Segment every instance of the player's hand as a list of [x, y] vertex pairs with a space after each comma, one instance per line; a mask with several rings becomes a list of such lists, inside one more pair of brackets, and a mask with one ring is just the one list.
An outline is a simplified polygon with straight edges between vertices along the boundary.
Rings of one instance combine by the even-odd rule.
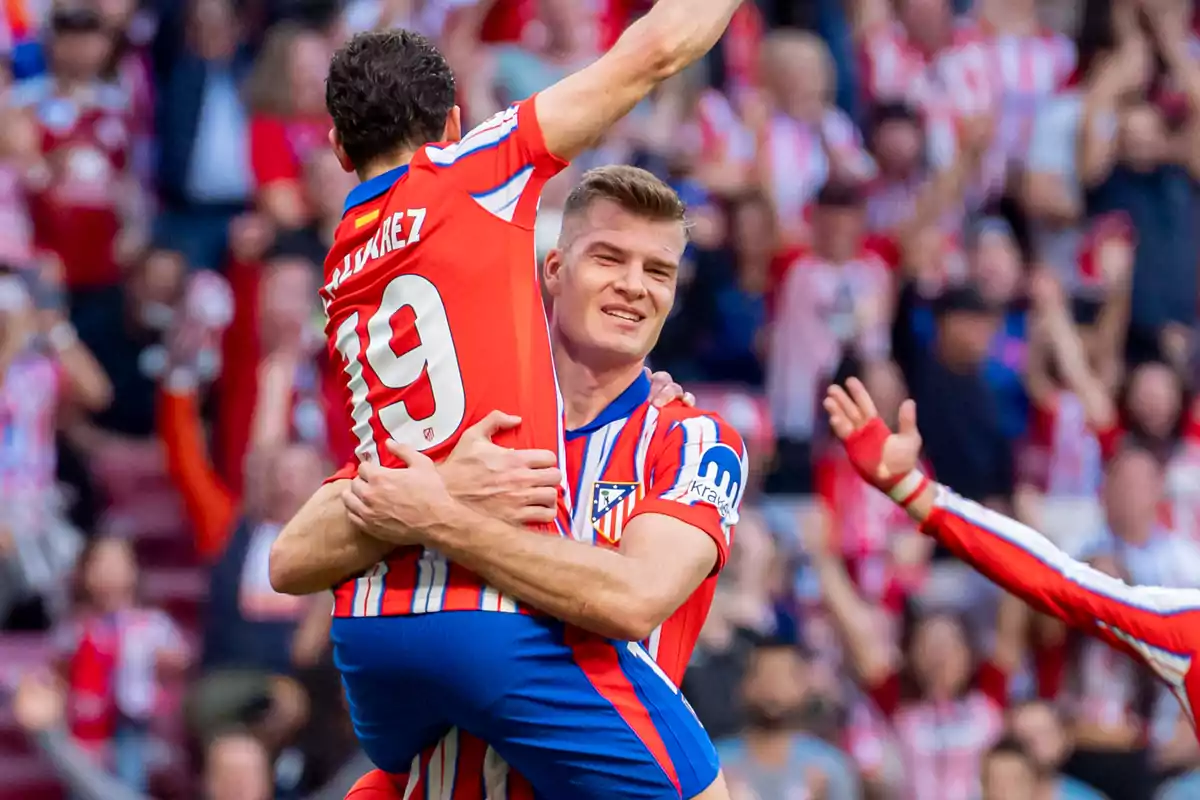
[[650, 399], [653, 407], [660, 408], [678, 399], [690, 408], [695, 406], [695, 395], [685, 391], [681, 385], [675, 382], [672, 376], [665, 371], [651, 372], [649, 368], [645, 368], [645, 372], [651, 382]]
[[546, 523], [554, 520], [562, 477], [555, 452], [542, 450], [514, 450], [497, 445], [492, 440], [497, 433], [515, 428], [520, 424], [521, 418], [494, 410], [481, 421], [464, 432], [459, 442], [446, 460], [438, 469], [448, 490], [454, 498], [484, 514], [516, 524]]
[[877, 487], [885, 488], [917, 468], [922, 441], [916, 426], [916, 405], [911, 399], [903, 401], [899, 413], [899, 432], [893, 433], [879, 417], [873, 402], [862, 383], [854, 377], [847, 381], [846, 389], [836, 385], [830, 386], [823, 404], [830, 417], [830, 423], [834, 432], [844, 445], [852, 464], [863, 478]]
[[407, 468], [387, 468], [373, 462], [364, 462], [342, 498], [351, 521], [377, 539], [399, 546], [422, 544], [421, 530], [450, 518], [457, 504], [448, 491], [434, 463], [427, 457], [411, 448], [389, 440], [388, 449], [405, 464]]

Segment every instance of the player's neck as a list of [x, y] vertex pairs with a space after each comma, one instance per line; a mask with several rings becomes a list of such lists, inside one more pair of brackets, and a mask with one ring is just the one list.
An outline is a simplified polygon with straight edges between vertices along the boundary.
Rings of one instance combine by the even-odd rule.
[[401, 167], [408, 165], [415, 154], [415, 150], [404, 150], [397, 153], [377, 160], [363, 167], [358, 173], [359, 180], [364, 182]]
[[563, 397], [566, 417], [566, 429], [571, 430], [583, 427], [594, 420], [637, 379], [644, 369], [644, 362], [640, 360], [632, 362], [612, 365], [599, 369], [590, 367], [567, 347], [560, 342], [555, 344], [555, 366], [561, 393]]

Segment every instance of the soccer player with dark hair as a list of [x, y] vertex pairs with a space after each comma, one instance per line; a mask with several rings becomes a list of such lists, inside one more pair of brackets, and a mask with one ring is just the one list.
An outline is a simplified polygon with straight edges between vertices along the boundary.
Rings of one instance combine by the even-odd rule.
[[[561, 408], [534, 259], [533, 230], [541, 187], [661, 82], [704, 54], [721, 35], [739, 0], [660, 0], [599, 60], [462, 135], [453, 77], [442, 55], [423, 37], [403, 30], [360, 34], [337, 52], [330, 67], [326, 99], [334, 124], [330, 140], [343, 165], [364, 180], [351, 194], [326, 265], [325, 305], [331, 349], [344, 365], [349, 409], [360, 461], [401, 467], [389, 440], [441, 463], [465, 431], [495, 409], [519, 415], [522, 422], [497, 438], [502, 445], [543, 450], [562, 458]], [[432, 547], [416, 545], [380, 553], [378, 563], [336, 588], [332, 637], [359, 740], [373, 761], [388, 772], [404, 772], [418, 753], [456, 724], [485, 738], [547, 796], [580, 798], [725, 797], [710, 742], [677, 692], [636, 649], [547, 619]], [[540, 528], [550, 537], [569, 536], [568, 498], [563, 492], [559, 516]], [[585, 711], [587, 731], [563, 735], [563, 705]], [[641, 334], [647, 321], [609, 309], [610, 324]], [[336, 479], [356, 474], [352, 464], [313, 500], [341, 497]], [[596, 740], [605, 740], [604, 757], [597, 756]]]

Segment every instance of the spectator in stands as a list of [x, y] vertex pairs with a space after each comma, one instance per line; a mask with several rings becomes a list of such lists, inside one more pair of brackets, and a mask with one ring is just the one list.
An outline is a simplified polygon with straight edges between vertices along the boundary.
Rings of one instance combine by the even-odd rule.
[[238, 247], [228, 271], [235, 300], [234, 315], [223, 344], [223, 367], [217, 389], [217, 411], [214, 443], [218, 472], [230, 487], [245, 486], [246, 455], [250, 444], [264, 367], [269, 361], [282, 376], [283, 387], [279, 390], [291, 405], [279, 412], [278, 422], [286, 433], [331, 450], [340, 462], [352, 457], [354, 441], [338, 383], [330, 378], [340, 373], [340, 363], [335, 366], [328, 361], [321, 336], [321, 316], [315, 301], [320, 274], [318, 266], [307, 258], [315, 249], [296, 234], [278, 237], [277, 244], [263, 216], [254, 214], [239, 219], [233, 234]]
[[0, 109], [0, 205], [0, 262], [13, 267], [33, 267], [34, 256], [32, 223], [29, 206], [30, 190], [38, 186], [46, 179], [48, 169], [42, 157], [37, 123], [29, 111], [7, 107]]
[[0, 562], [5, 574], [0, 583], [0, 616], [10, 628], [43, 629], [64, 606], [63, 586], [79, 547], [77, 534], [67, 527], [56, 481], [56, 427], [77, 412], [101, 412], [112, 400], [113, 387], [89, 350], [80, 341], [72, 325], [65, 318], [62, 294], [52, 262], [40, 274], [29, 271], [0, 274], [0, 431], [3, 435], [3, 467], [0, 471]]
[[196, 536], [197, 551], [212, 563], [208, 613], [201, 660], [208, 673], [193, 693], [193, 724], [206, 729], [231, 721], [244, 722], [262, 702], [267, 704], [266, 719], [258, 720], [262, 737], [274, 748], [286, 744], [307, 715], [307, 699], [302, 689], [288, 677], [293, 671], [291, 640], [310, 603], [307, 599], [277, 594], [269, 585], [268, 556], [274, 537], [321, 481], [326, 469], [320, 451], [291, 437], [292, 384], [287, 371], [275, 370], [259, 384], [252, 438], [249, 444], [246, 491], [235, 490], [220, 478], [207, 458], [191, 356], [186, 351], [187, 337], [181, 337], [160, 394], [158, 418], [169, 470], [183, 499]]
[[[1170, 323], [1193, 327], [1197, 320], [1197, 274], [1193, 266], [1200, 253], [1200, 242], [1194, 221], [1198, 201], [1194, 182], [1200, 174], [1200, 113], [1190, 112], [1178, 132], [1172, 131], [1161, 108], [1144, 97], [1120, 109], [1117, 147], [1105, 146], [1103, 132], [1085, 128], [1084, 153], [1094, 149], [1101, 154], [1094, 169], [1088, 170], [1090, 191], [1087, 206], [1090, 215], [1118, 210], [1128, 213], [1139, 236], [1133, 273], [1129, 336], [1130, 360], [1139, 361], [1154, 357], [1160, 350], [1163, 331]], [[1153, 35], [1154, 50], [1167, 64], [1167, 78], [1185, 93], [1188, 109], [1200, 109], [1200, 67], [1189, 52], [1184, 3], [1168, 2], [1144, 9]]]
[[253, 196], [248, 119], [240, 88], [249, 67], [249, 56], [240, 38], [240, 24], [230, 0], [190, 0], [187, 4], [188, 23], [181, 51], [175, 55], [163, 79], [162, 94], [171, 100], [161, 104], [158, 133], [159, 191], [164, 207], [157, 221], [156, 238], [181, 252], [190, 267], [215, 269], [224, 266], [230, 222], [246, 209]]
[[1058, 278], [1049, 276], [1048, 271], [1035, 275], [1031, 283], [1032, 314], [1024, 383], [1032, 405], [1031, 423], [1020, 453], [1019, 479], [1024, 487], [1055, 497], [1094, 498], [1100, 486], [1102, 474], [1101, 447], [1096, 432], [1111, 430], [1116, 424], [1115, 386], [1105, 384], [1103, 363], [1110, 358], [1119, 359], [1115, 339], [1110, 347], [1088, 350], [1076, 327]]
[[1112, 555], [1116, 566], [1133, 584], [1200, 588], [1200, 545], [1176, 534], [1163, 524], [1161, 513], [1164, 499], [1164, 471], [1162, 463], [1149, 451], [1131, 444], [1123, 448], [1108, 464], [1102, 496], [1109, 536], [1098, 543], [1097, 554]]
[[981, 765], [982, 800], [1008, 800], [1012, 798], [1033, 798], [1037, 783], [1037, 778], [1034, 761], [1024, 747], [1018, 741], [1006, 738], [998, 742], [989, 749]]
[[853, 184], [868, 180], [875, 175], [875, 165], [865, 151], [861, 134], [847, 115], [833, 106], [834, 66], [828, 47], [821, 39], [808, 32], [786, 31], [771, 32], [763, 46], [764, 76], [770, 94], [760, 118], [751, 123], [757, 137], [760, 179], [775, 208], [780, 232], [785, 242], [800, 243], [808, 240], [805, 210], [826, 183]]
[[771, 491], [807, 491], [811, 486], [812, 438], [819, 423], [816, 402], [819, 390], [831, 376], [846, 353], [852, 351], [867, 362], [888, 356], [890, 343], [888, 335], [893, 286], [888, 260], [863, 239], [864, 194], [861, 186], [841, 183], [828, 185], [820, 191], [813, 214], [813, 247], [788, 263], [776, 296], [768, 348], [767, 391], [780, 441], [780, 459]]
[[987, 357], [999, 328], [1002, 310], [975, 286], [970, 284], [946, 289], [933, 305], [936, 330], [931, 353], [911, 345], [904, 348], [912, 360], [901, 361], [912, 396], [922, 410], [922, 430], [926, 454], [936, 474], [955, 475], [957, 489], [965, 496], [1003, 506], [1010, 501], [1014, 487], [1013, 445], [1003, 426], [998, 402], [984, 374]]
[[[699, 380], [761, 386], [764, 380], [762, 361], [765, 354], [767, 287], [775, 237], [770, 206], [762, 196], [748, 196], [730, 204], [728, 212], [729, 241], [718, 248], [697, 250], [695, 273], [682, 300], [684, 312], [675, 317], [669, 335], [680, 340], [679, 347], [694, 355], [694, 364], [681, 366], [696, 373]], [[727, 219], [721, 215], [718, 224], [723, 225]]]
[[1184, 402], [1184, 388], [1179, 374], [1163, 361], [1150, 360], [1138, 365], [1130, 372], [1124, 394], [1125, 418], [1120, 430], [1106, 431], [1105, 447], [1110, 457], [1126, 439], [1122, 434], [1126, 432], [1139, 444], [1150, 449], [1163, 460], [1169, 458], [1175, 443]]
[[54, 636], [60, 670], [66, 681], [69, 726], [74, 740], [81, 748], [98, 756], [125, 786], [143, 793], [147, 789], [149, 746], [153, 718], [161, 709], [160, 682], [179, 679], [192, 659], [174, 622], [164, 612], [140, 605], [137, 596], [137, 567], [131, 545], [121, 539], [105, 538], [92, 541], [79, 562], [79, 593], [76, 615], [59, 627]]
[[71, 293], [73, 319], [82, 332], [88, 330], [92, 317], [113, 304], [124, 267], [132, 262], [148, 239], [148, 201], [131, 167], [132, 109], [128, 95], [104, 75], [114, 47], [100, 15], [88, 5], [67, 4], [58, 6], [53, 16], [49, 74], [14, 86], [11, 102], [34, 111], [39, 124], [43, 153], [50, 168], [49, 181], [32, 197], [35, 239], [40, 246], [56, 254], [64, 266], [66, 286]]
[[765, 639], [755, 645], [742, 689], [742, 697], [747, 711], [747, 724], [737, 740], [725, 742], [720, 747], [721, 758], [733, 798], [780, 798], [802, 793], [831, 800], [854, 800], [862, 794], [853, 766], [846, 755], [806, 730], [809, 725], [824, 727], [824, 722], [810, 718], [830, 704], [820, 702], [814, 697], [807, 678], [807, 665], [799, 648], [793, 642]]
[[[67, 430], [72, 452], [88, 466], [71, 480], [91, 507], [82, 516], [90, 527], [97, 524], [100, 509], [127, 520], [141, 516], [140, 524], [120, 531], [124, 535], [133, 535], [147, 528], [171, 530], [170, 524], [178, 524], [178, 506], [164, 496], [169, 489], [160, 447], [154, 434], [154, 389], [165, 365], [164, 336], [172, 323], [183, 289], [184, 264], [177, 253], [157, 249], [142, 256], [126, 273], [119, 297], [93, 315], [94, 327], [79, 334], [91, 346], [113, 386], [114, 402], [101, 413], [74, 421]], [[158, 507], [157, 519], [148, 518], [142, 512]]]
[[1095, 790], [1073, 778], [1061, 774], [1061, 770], [1069, 754], [1070, 746], [1062, 720], [1054, 706], [1044, 701], [1027, 701], [1015, 705], [1009, 712], [1008, 726], [1012, 737], [1025, 748], [1036, 768], [1037, 778], [1037, 787], [1028, 797], [1032, 800], [1102, 800], [1103, 796]]
[[[1051, 269], [1070, 294], [1079, 287], [1085, 207], [1084, 189], [1094, 185], [1108, 167], [1107, 155], [1116, 139], [1118, 107], [1144, 91], [1151, 79], [1151, 55], [1137, 22], [1135, 4], [1126, 2], [1104, 3], [1088, 3], [1078, 41], [1078, 66], [1069, 88], [1049, 99], [1039, 108], [1034, 121], [1029, 159], [1022, 186], [1024, 209], [1031, 219], [1034, 256]], [[1088, 125], [1087, 148], [1079, 151], [1080, 130]]]
[[[145, 793], [130, 788], [105, 774], [102, 768], [72, 741], [64, 729], [65, 698], [61, 687], [43, 677], [31, 675], [25, 678], [18, 689], [12, 706], [19, 725], [30, 735], [78, 800], [150, 800]], [[276, 797], [269, 754], [261, 742], [250, 734], [235, 728], [222, 731], [205, 742], [204, 771], [200, 796], [206, 800], [271, 800]], [[360, 757], [349, 763], [329, 785], [305, 800], [340, 800], [357, 779], [372, 766]]]
[[305, 227], [312, 220], [312, 210], [303, 191], [303, 167], [310, 154], [327, 146], [329, 124], [324, 101], [324, 78], [331, 53], [328, 39], [319, 32], [291, 23], [282, 23], [270, 29], [246, 86], [247, 100], [251, 114], [249, 132], [251, 166], [254, 182], [256, 208], [278, 228], [292, 229]]
[[[886, 497], [863, 482], [848, 461], [844, 448], [831, 441], [821, 448], [815, 468], [815, 499], [819, 517], [809, 523], [827, 527], [832, 544], [845, 560], [847, 569], [863, 597], [898, 622], [908, 598], [924, 582], [928, 560], [933, 550], [933, 540], [919, 534], [911, 520]], [[865, 365], [850, 357], [845, 359], [832, 381], [842, 386], [849, 377], [857, 377], [867, 386], [883, 419], [895, 423], [906, 392], [898, 367], [891, 361], [879, 361]]]
[[936, 609], [911, 620], [900, 648], [878, 634], [878, 613], [859, 594], [825, 531], [811, 525], [805, 543], [828, 608], [845, 648], [847, 662], [864, 690], [887, 721], [901, 754], [906, 774], [903, 795], [912, 800], [966, 800], [976, 795], [985, 752], [1002, 733], [1002, 713], [1007, 703], [1009, 678], [1019, 666], [1021, 644], [1012, 626], [1003, 626], [996, 636], [990, 657], [977, 662], [962, 618]]

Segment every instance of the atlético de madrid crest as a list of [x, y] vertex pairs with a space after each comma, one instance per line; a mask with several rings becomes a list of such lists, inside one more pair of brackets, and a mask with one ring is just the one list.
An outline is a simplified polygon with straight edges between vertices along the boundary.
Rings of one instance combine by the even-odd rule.
[[643, 493], [641, 485], [633, 482], [595, 482], [592, 487], [591, 518], [594, 529], [605, 540], [612, 544], [617, 544], [620, 539], [624, 524]]

